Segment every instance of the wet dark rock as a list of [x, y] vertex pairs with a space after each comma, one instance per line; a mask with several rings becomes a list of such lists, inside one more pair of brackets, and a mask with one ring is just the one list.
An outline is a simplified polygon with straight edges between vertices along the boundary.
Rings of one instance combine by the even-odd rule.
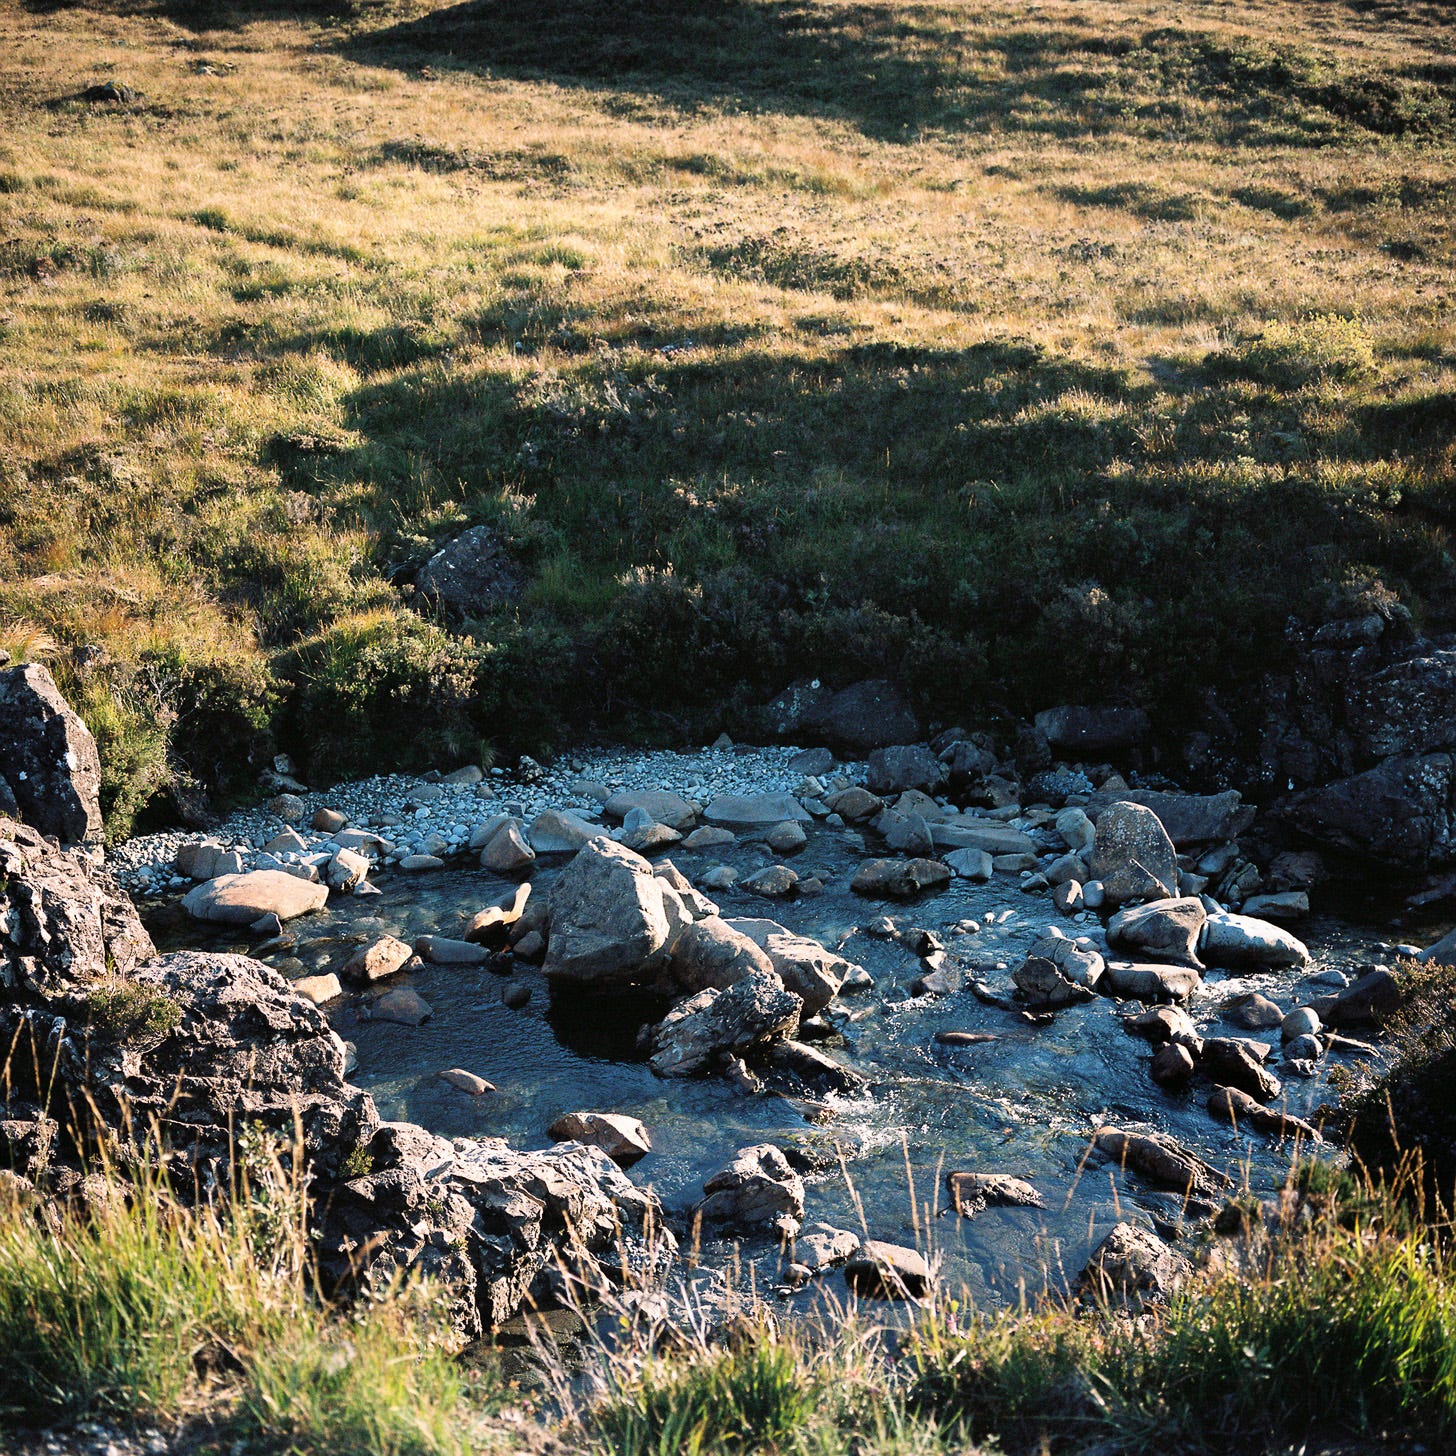
[[1170, 1188], [1188, 1197], [1204, 1199], [1214, 1196], [1228, 1180], [1224, 1175], [1165, 1134], [1128, 1132], [1114, 1127], [1103, 1126], [1094, 1136], [1095, 1145], [1120, 1166], [1158, 1185]]
[[1207, 1103], [1209, 1112], [1220, 1122], [1233, 1125], [1245, 1123], [1264, 1133], [1280, 1138], [1296, 1137], [1310, 1143], [1322, 1142], [1319, 1132], [1305, 1120], [1264, 1106], [1247, 1092], [1234, 1087], [1220, 1086], [1210, 1096]]
[[952, 871], [941, 862], [924, 858], [907, 860], [873, 859], [861, 865], [851, 883], [851, 889], [858, 894], [876, 898], [910, 899], [924, 891], [943, 888], [952, 878]]
[[1223, 1086], [1235, 1088], [1260, 1102], [1270, 1102], [1278, 1097], [1282, 1089], [1279, 1080], [1270, 1073], [1244, 1043], [1232, 1038], [1211, 1037], [1205, 1039], [1202, 1053], [1198, 1059], [1198, 1071], [1211, 1080]]
[[767, 1049], [766, 1063], [775, 1070], [788, 1075], [817, 1091], [847, 1094], [861, 1090], [866, 1084], [865, 1077], [817, 1049], [802, 1042], [786, 1038], [772, 1042]]
[[1036, 713], [1035, 726], [1050, 748], [1081, 757], [1095, 757], [1134, 747], [1145, 740], [1150, 730], [1150, 722], [1145, 712], [1137, 708], [1061, 706]]
[[1168, 1088], [1182, 1087], [1195, 1072], [1195, 1058], [1191, 1047], [1180, 1042], [1169, 1041], [1160, 1046], [1152, 1060], [1150, 1072], [1153, 1081], [1160, 1086]]

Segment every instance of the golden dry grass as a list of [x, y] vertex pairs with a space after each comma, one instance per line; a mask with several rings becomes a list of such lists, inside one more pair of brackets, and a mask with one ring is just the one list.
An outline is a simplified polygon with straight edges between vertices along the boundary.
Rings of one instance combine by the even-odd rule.
[[[731, 648], [784, 676], [807, 665], [786, 643], [867, 604], [934, 635], [928, 659], [1015, 704], [1077, 687], [1166, 701], [1148, 646], [1197, 618], [1178, 553], [1243, 552], [1247, 577], [1199, 609], [1226, 623], [1207, 653], [1218, 669], [1233, 639], [1275, 630], [1319, 582], [1380, 576], [1432, 622], [1448, 612], [1456, 174], [1454, 23], [1444, 5], [1255, 3], [917, 4], [902, 0], [572, 0], [310, 6], [155, 3], [30, 7], [4, 0], [0, 19], [0, 616], [110, 649], [115, 685], [150, 654], [265, 665], [358, 612], [408, 610], [395, 586], [452, 527], [481, 518], [505, 525], [533, 581], [522, 610], [476, 628], [482, 642], [572, 638], [593, 623], [630, 644], [622, 603], [644, 570], [790, 612], [793, 630], [724, 628]], [[1274, 323], [1297, 330], [1310, 315], [1353, 319], [1374, 369], [1210, 373]], [[1147, 641], [1087, 665], [1025, 646], [1090, 620], [1099, 635]], [[1154, 601], [1158, 620], [1109, 627], [1075, 590], [1088, 583], [1134, 615]], [[130, 107], [67, 99], [112, 75], [145, 93]], [[570, 712], [574, 657], [550, 700], [557, 733], [591, 725]], [[1274, 591], [1258, 586], [1304, 546], [1326, 549]], [[476, 726], [511, 737], [490, 691]]]

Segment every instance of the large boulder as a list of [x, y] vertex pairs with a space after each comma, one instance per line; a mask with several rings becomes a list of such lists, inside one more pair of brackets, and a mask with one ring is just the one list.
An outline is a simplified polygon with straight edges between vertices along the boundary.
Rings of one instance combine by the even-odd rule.
[[665, 964], [674, 939], [692, 918], [669, 883], [656, 876], [645, 858], [605, 837], [597, 836], [582, 847], [552, 888], [549, 899], [551, 931], [543, 969], [554, 981], [605, 987], [650, 983]]
[[418, 592], [433, 604], [462, 619], [481, 615], [495, 607], [515, 601], [521, 592], [520, 575], [506, 555], [500, 538], [491, 527], [482, 525], [466, 531], [431, 556], [419, 573], [417, 583]]
[[1324, 846], [1400, 868], [1421, 868], [1456, 860], [1456, 756], [1441, 754], [1393, 757], [1369, 770], [1292, 797], [1280, 806], [1281, 815], [1296, 832]]
[[1172, 842], [1179, 847], [1223, 843], [1234, 839], [1252, 823], [1255, 810], [1244, 803], [1238, 790], [1228, 790], [1217, 794], [1201, 795], [1145, 790], [1099, 791], [1087, 797], [1086, 813], [1094, 819], [1113, 803], [1135, 803], [1151, 810], [1159, 819]]
[[845, 979], [856, 967], [811, 938], [792, 933], [775, 921], [759, 918], [734, 918], [726, 923], [747, 937], [763, 950], [787, 989], [799, 995], [803, 1001], [803, 1016], [812, 1016], [823, 1010], [837, 994]]
[[680, 832], [690, 830], [696, 822], [697, 809], [691, 802], [675, 792], [657, 789], [620, 791], [611, 795], [603, 804], [603, 812], [611, 821], [620, 822], [635, 810], [642, 810], [653, 823], [661, 824]]
[[1306, 946], [1288, 931], [1263, 920], [1230, 912], [1215, 912], [1207, 916], [1200, 930], [1197, 949], [1199, 957], [1206, 965], [1229, 969], [1254, 970], [1304, 966], [1311, 957]]
[[1117, 1223], [1095, 1250], [1078, 1281], [1078, 1290], [1100, 1307], [1117, 1307], [1137, 1311], [1167, 1301], [1190, 1277], [1194, 1269], [1188, 1258], [1164, 1242], [1147, 1227], [1126, 1222]]
[[787, 822], [810, 822], [811, 816], [792, 795], [784, 793], [759, 793], [745, 795], [729, 794], [717, 796], [707, 806], [703, 816], [709, 824], [732, 828], [751, 829], [770, 829]]
[[101, 839], [102, 819], [99, 802], [100, 764], [96, 744], [89, 730], [64, 699], [45, 667], [31, 662], [0, 671], [0, 808], [64, 843], [96, 843]]
[[1133, 901], [1176, 897], [1178, 880], [1177, 856], [1172, 841], [1157, 815], [1141, 805], [1118, 801], [1105, 808], [1097, 818], [1090, 876], [1103, 884], [1106, 903], [1118, 905]]
[[1197, 944], [1208, 913], [1198, 897], [1184, 897], [1175, 899], [1165, 899], [1123, 909], [1113, 916], [1107, 927], [1107, 937], [1110, 945], [1161, 961], [1198, 968], [1200, 964], [1197, 954]]
[[621, 1167], [629, 1166], [651, 1152], [651, 1141], [646, 1129], [640, 1120], [624, 1114], [582, 1111], [562, 1115], [551, 1124], [547, 1134], [557, 1141], [577, 1141], [599, 1148]]
[[226, 924], [249, 925], [267, 915], [276, 915], [281, 922], [322, 908], [328, 897], [328, 887], [279, 870], [255, 870], [243, 873], [222, 875], [197, 885], [182, 898], [183, 908], [196, 919]]
[[1135, 708], [1073, 706], [1068, 704], [1036, 713], [1035, 726], [1050, 748], [1083, 757], [1096, 757], [1134, 747], [1146, 738], [1151, 728], [1146, 712]]
[[653, 1030], [649, 1063], [655, 1073], [669, 1077], [687, 1077], [716, 1068], [726, 1057], [743, 1055], [772, 1041], [793, 1035], [797, 1031], [802, 1005], [801, 998], [785, 989], [779, 977], [772, 971], [755, 970], [725, 989], [707, 989], [677, 1004]]
[[773, 964], [768, 955], [749, 937], [719, 917], [710, 917], [698, 921], [684, 930], [672, 948], [668, 968], [672, 980], [685, 991], [696, 992], [712, 987], [727, 988], [752, 971], [773, 971]]

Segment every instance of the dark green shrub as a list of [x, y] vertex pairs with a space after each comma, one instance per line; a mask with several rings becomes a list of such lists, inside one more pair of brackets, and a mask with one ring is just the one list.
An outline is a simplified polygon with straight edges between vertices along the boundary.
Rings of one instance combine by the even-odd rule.
[[466, 755], [479, 737], [473, 711], [478, 665], [477, 648], [412, 615], [379, 611], [348, 618], [280, 657], [277, 668], [293, 690], [287, 713], [288, 741], [312, 779], [422, 767]]

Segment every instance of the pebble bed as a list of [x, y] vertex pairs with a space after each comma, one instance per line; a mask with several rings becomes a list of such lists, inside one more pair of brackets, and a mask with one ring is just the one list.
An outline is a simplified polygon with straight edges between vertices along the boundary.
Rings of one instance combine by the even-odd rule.
[[[462, 770], [446, 775], [383, 775], [296, 793], [304, 808], [290, 823], [261, 804], [236, 812], [211, 831], [175, 831], [139, 837], [115, 846], [108, 854], [108, 865], [129, 894], [142, 897], [175, 894], [194, 883], [173, 870], [178, 849], [203, 838], [241, 854], [244, 869], [327, 860], [335, 850], [332, 833], [309, 828], [317, 809], [332, 809], [345, 816], [350, 826], [378, 832], [384, 842], [378, 859], [393, 867], [410, 857], [423, 855], [446, 860], [469, 853], [470, 836], [485, 821], [508, 812], [527, 823], [547, 808], [571, 812], [600, 823], [602, 803], [609, 792], [666, 789], [704, 806], [719, 795], [794, 792], [804, 782], [804, 771], [790, 766], [800, 750], [793, 747], [751, 747], [723, 744], [691, 752], [609, 749], [574, 752], [547, 767], [523, 758], [515, 770]], [[291, 828], [306, 842], [306, 848], [267, 857], [263, 847]], [[863, 782], [864, 764], [837, 764], [835, 783]]]

